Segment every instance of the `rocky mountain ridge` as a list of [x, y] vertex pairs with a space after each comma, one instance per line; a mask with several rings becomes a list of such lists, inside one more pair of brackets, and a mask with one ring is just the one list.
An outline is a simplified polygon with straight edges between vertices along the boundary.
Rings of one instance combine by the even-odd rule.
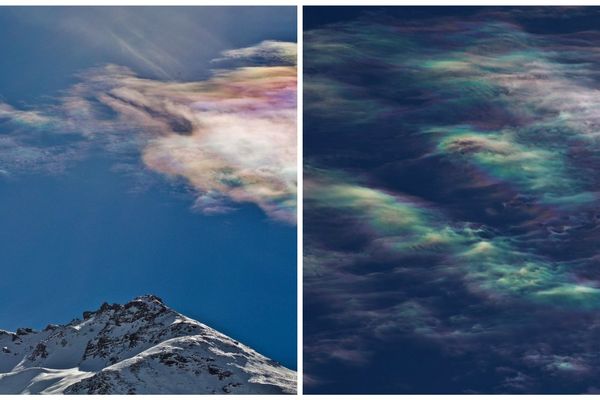
[[113, 394], [202, 393], [221, 394], [234, 393], [259, 394], [296, 393], [296, 373], [265, 357], [248, 347], [195, 320], [186, 317], [169, 308], [155, 295], [140, 296], [123, 305], [104, 303], [97, 311], [84, 311], [82, 319], [76, 319], [65, 325], [49, 325], [40, 332], [25, 327], [14, 332], [0, 331], [0, 393], [85, 394]]

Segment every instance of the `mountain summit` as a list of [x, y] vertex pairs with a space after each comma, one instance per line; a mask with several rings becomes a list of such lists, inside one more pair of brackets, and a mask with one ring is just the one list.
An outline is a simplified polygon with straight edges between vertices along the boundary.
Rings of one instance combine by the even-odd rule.
[[169, 308], [155, 295], [140, 296], [123, 305], [104, 303], [97, 311], [85, 311], [81, 319], [76, 319], [65, 325], [49, 325], [40, 332], [27, 328], [20, 328], [16, 332], [0, 331], [0, 394], [18, 393], [65, 394], [183, 394], [222, 393], [269, 394], [296, 393], [296, 373], [263, 356], [252, 349], [212, 329]]

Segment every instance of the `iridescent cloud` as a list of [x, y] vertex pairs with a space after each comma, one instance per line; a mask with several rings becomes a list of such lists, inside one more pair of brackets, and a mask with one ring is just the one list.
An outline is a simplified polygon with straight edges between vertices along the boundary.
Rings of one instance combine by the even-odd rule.
[[[397, 19], [382, 11], [305, 32], [305, 48], [305, 250], [306, 358], [308, 374], [346, 360], [327, 355], [326, 350], [354, 351], [354, 359], [367, 365], [375, 348], [425, 341], [438, 345], [440, 352], [455, 357], [472, 357], [491, 368], [498, 367], [495, 391], [532, 391], [539, 382], [531, 374], [543, 373], [580, 378], [600, 368], [589, 354], [600, 304], [600, 277], [597, 273], [600, 179], [595, 171], [600, 165], [598, 73], [600, 34], [593, 30], [546, 34], [527, 28], [521, 18], [535, 18], [519, 9], [487, 9], [467, 15]], [[551, 13], [545, 11], [538, 17], [573, 18], [594, 12], [577, 9], [565, 9]], [[514, 343], [505, 338], [525, 332], [523, 343]], [[564, 333], [578, 337], [564, 343], [558, 338]], [[311, 375], [315, 383], [322, 377]]]
[[129, 69], [117, 66], [108, 66], [85, 72], [80, 82], [69, 89], [56, 105], [41, 110], [21, 111], [4, 104], [0, 110], [0, 115], [14, 122], [35, 126], [50, 127], [56, 131], [82, 134], [86, 139], [104, 141], [107, 151], [119, 151], [123, 148], [139, 148], [145, 166], [167, 176], [184, 178], [197, 192], [195, 207], [208, 214], [226, 212], [236, 203], [248, 202], [256, 204], [274, 219], [294, 224], [296, 203], [296, 90], [295, 44], [269, 41], [253, 47], [224, 52], [222, 61], [233, 58], [237, 60], [260, 57], [260, 65], [216, 70], [210, 79], [194, 82], [162, 81], [138, 77]]

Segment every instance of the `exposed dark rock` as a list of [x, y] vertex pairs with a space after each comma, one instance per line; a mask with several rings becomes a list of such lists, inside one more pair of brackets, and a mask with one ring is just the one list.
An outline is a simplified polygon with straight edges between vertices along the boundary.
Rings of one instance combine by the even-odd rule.
[[34, 330], [30, 328], [18, 328], [16, 332], [16, 334], [20, 336], [27, 335], [35, 332], [34, 331]]
[[157, 302], [164, 305], [162, 298], [152, 294], [147, 294], [149, 295], [145, 295], [137, 297], [134, 299], [134, 303], [136, 301], [144, 301]]
[[224, 386], [223, 385], [222, 391], [225, 393], [231, 393], [231, 388], [237, 387], [241, 386], [241, 383], [235, 382], [231, 382]]
[[163, 364], [170, 366], [178, 364], [183, 364], [187, 362], [188, 361], [186, 358], [179, 354], [173, 353], [163, 353], [159, 355], [158, 354], [159, 361]]
[[53, 331], [59, 328], [59, 325], [53, 324], [49, 324], [42, 330], [45, 332], [49, 331]]
[[34, 350], [28, 358], [30, 361], [34, 361], [39, 358], [47, 358], [48, 356], [47, 348], [46, 344], [42, 343], [38, 343]]
[[[110, 393], [111, 386], [110, 385], [110, 380], [111, 372], [104, 372], [106, 373], [96, 375], [92, 377], [79, 382], [74, 384], [70, 386], [65, 390], [65, 394], [75, 394], [83, 392], [87, 394], [106, 394]], [[117, 375], [113, 371], [112, 375]]]
[[109, 304], [106, 302], [104, 302], [101, 306], [99, 310], [99, 312], [116, 311], [118, 311], [122, 306], [118, 304]]
[[221, 380], [232, 375], [232, 372], [227, 370], [223, 370], [214, 365], [210, 365], [209, 364], [208, 369], [209, 374], [213, 375], [217, 375], [219, 378], [219, 380]]

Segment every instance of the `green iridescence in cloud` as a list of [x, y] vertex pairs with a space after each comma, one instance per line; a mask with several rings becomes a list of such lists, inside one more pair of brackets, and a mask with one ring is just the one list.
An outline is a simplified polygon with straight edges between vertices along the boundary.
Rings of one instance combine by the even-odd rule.
[[[562, 218], [587, 212], [598, 199], [593, 166], [600, 158], [600, 97], [594, 89], [586, 85], [586, 76], [594, 73], [584, 62], [563, 62], [560, 57], [568, 52], [549, 39], [531, 34], [510, 23], [469, 21], [456, 26], [442, 22], [429, 26], [407, 23], [397, 25], [359, 21], [307, 32], [305, 39], [307, 70], [305, 110], [323, 126], [352, 129], [376, 121], [395, 119], [403, 129], [395, 134], [427, 144], [428, 151], [420, 157], [439, 157], [470, 170], [470, 186], [483, 188], [495, 185], [529, 200], [532, 210], [529, 225], [552, 225]], [[529, 238], [546, 234], [546, 230], [508, 236], [503, 234], [481, 239], [467, 221], [457, 221], [433, 204], [375, 188], [367, 180], [353, 182], [332, 172], [328, 181], [306, 185], [307, 207], [333, 208], [353, 219], [388, 249], [401, 254], [432, 249], [445, 254], [449, 273], [461, 275], [465, 285], [475, 293], [491, 298], [509, 297], [564, 307], [595, 308], [600, 306], [600, 289], [595, 281], [582, 282], [573, 267], [586, 260], [555, 260], [536, 250]], [[346, 75], [348, 65], [378, 65], [381, 75], [363, 77], [371, 80], [367, 88], [358, 77]], [[309, 163], [325, 169], [326, 161], [309, 158]], [[576, 157], [582, 150], [592, 162], [586, 163]], [[578, 49], [571, 45], [568, 51], [578, 55]]]
[[348, 178], [341, 180], [342, 174], [336, 174], [307, 180], [305, 184], [307, 207], [333, 209], [352, 219], [353, 223], [373, 236], [373, 242], [387, 251], [403, 254], [433, 252], [447, 255], [445, 261], [447, 273], [461, 275], [466, 284], [474, 291], [501, 299], [506, 296], [523, 298], [535, 302], [555, 303], [559, 305], [590, 307], [600, 306], [600, 289], [570, 281], [568, 265], [553, 262], [546, 258], [520, 250], [513, 238], [499, 236], [489, 238], [484, 228], [467, 223], [453, 224], [439, 211], [417, 199], [395, 195], [361, 185]]

